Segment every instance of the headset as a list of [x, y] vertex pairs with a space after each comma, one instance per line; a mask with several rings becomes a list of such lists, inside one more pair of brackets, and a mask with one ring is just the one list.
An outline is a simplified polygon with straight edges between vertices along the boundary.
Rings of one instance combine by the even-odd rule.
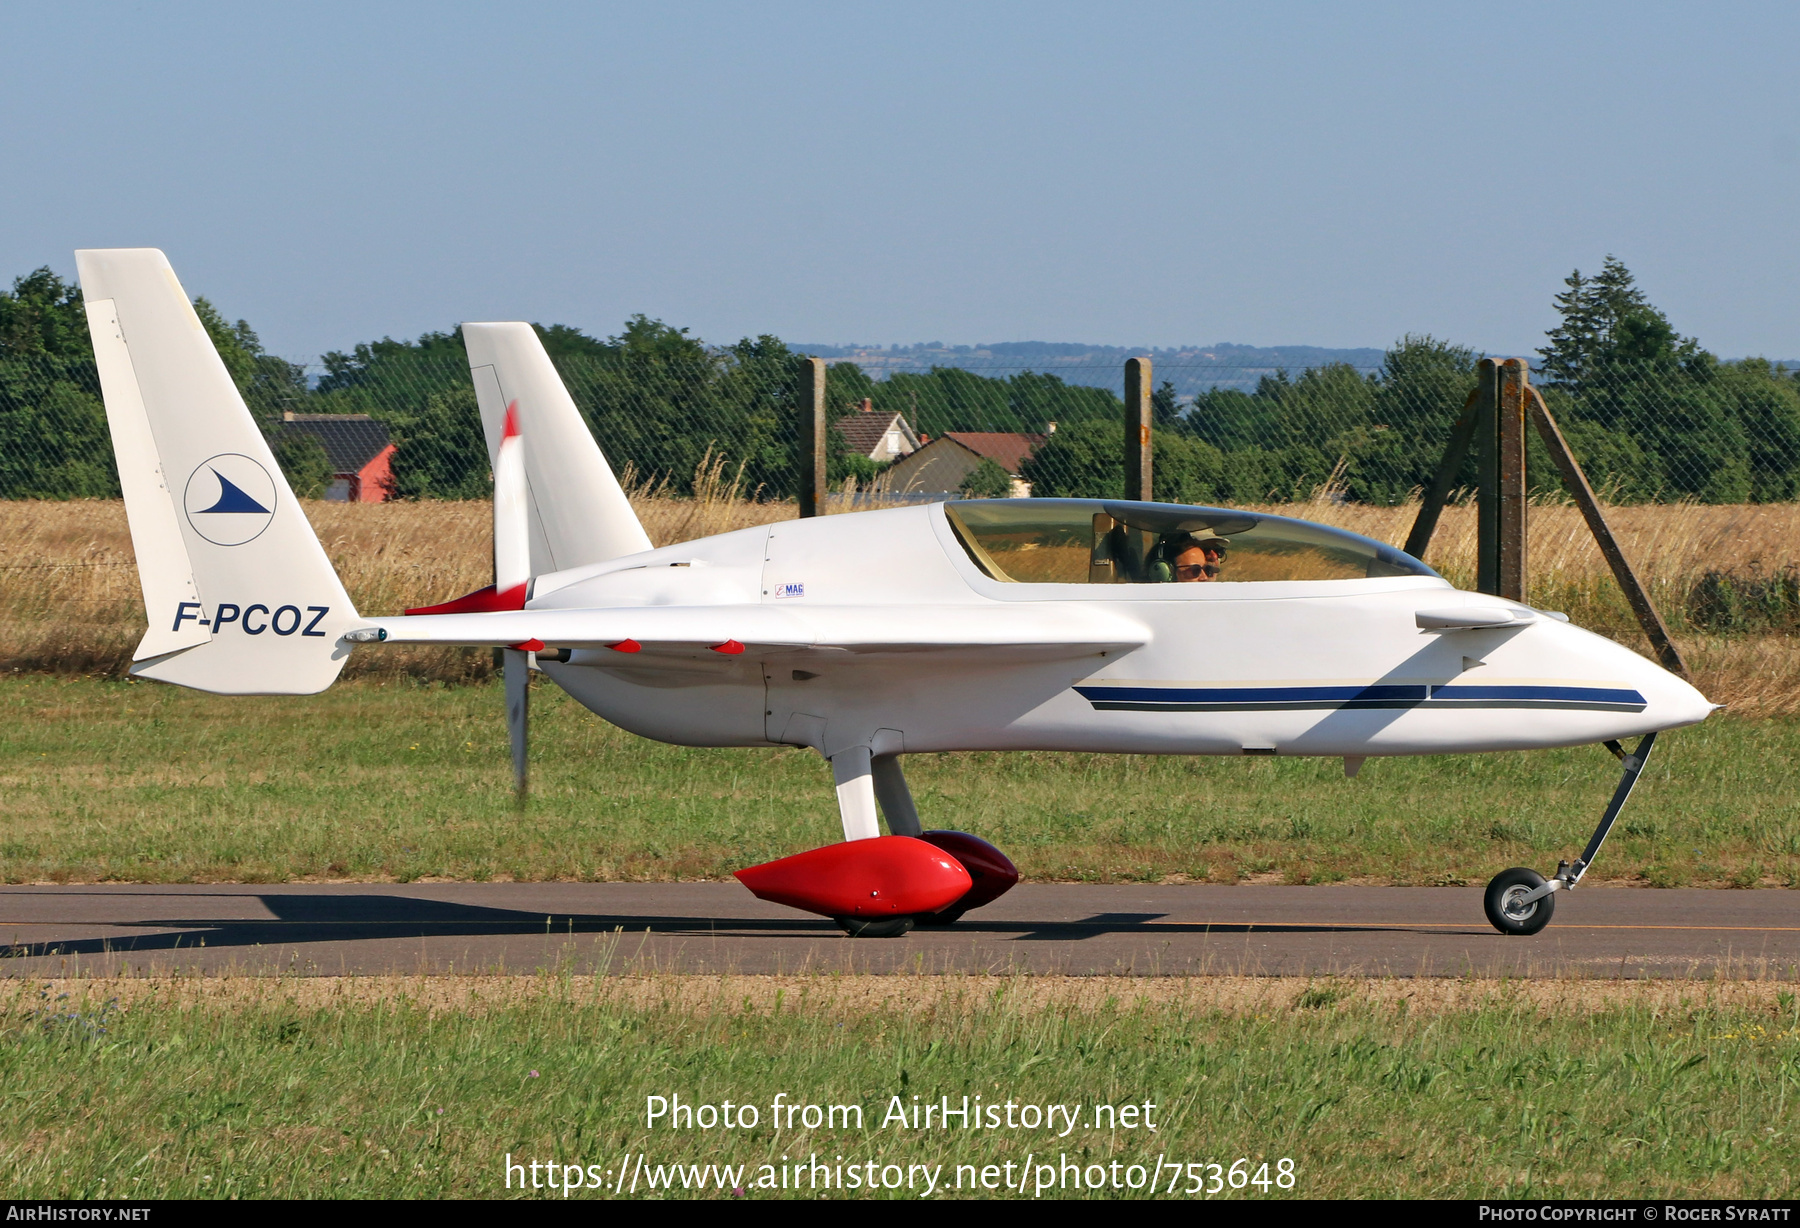
[[[1172, 582], [1176, 580], [1174, 557], [1197, 543], [1196, 535], [1189, 531], [1162, 536], [1146, 555], [1145, 572], [1145, 582], [1154, 583]], [[1229, 540], [1214, 536], [1210, 539], [1219, 543], [1221, 555]]]
[[1179, 537], [1159, 537], [1148, 555], [1143, 556], [1143, 580], [1147, 583], [1175, 583], [1175, 562], [1167, 548], [1189, 536], [1184, 533]]
[[1146, 557], [1145, 582], [1162, 583], [1173, 582], [1175, 577], [1173, 563], [1167, 556], [1168, 539], [1160, 539]]

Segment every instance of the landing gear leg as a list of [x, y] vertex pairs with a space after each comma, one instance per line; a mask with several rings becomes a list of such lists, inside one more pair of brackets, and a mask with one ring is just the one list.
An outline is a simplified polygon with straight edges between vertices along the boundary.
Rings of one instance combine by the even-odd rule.
[[[880, 837], [877, 807], [877, 792], [883, 777], [867, 746], [857, 746], [841, 751], [831, 759], [838, 803], [846, 842]], [[884, 917], [839, 916], [834, 920], [851, 937], [880, 938], [902, 937], [914, 927], [912, 915]], [[889, 760], [896, 776], [898, 766]]]
[[923, 832], [920, 818], [903, 775], [898, 755], [887, 754], [873, 757], [871, 761], [873, 792], [892, 834], [918, 838]]
[[1581, 857], [1573, 863], [1561, 862], [1555, 875], [1547, 880], [1528, 868], [1516, 867], [1501, 872], [1488, 885], [1484, 901], [1487, 917], [1497, 930], [1508, 935], [1532, 935], [1546, 927], [1553, 913], [1555, 892], [1574, 889], [1590, 867], [1628, 799], [1654, 747], [1657, 733], [1647, 733], [1629, 755], [1615, 742], [1606, 745], [1623, 763], [1623, 774], [1611, 800]]
[[869, 747], [857, 746], [841, 751], [831, 758], [836, 794], [846, 841], [875, 838], [880, 835]]

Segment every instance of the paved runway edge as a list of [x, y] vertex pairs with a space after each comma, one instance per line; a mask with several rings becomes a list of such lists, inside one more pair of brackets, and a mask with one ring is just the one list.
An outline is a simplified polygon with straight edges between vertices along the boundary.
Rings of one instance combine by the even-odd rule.
[[1784, 891], [1586, 888], [1560, 898], [1554, 924], [1534, 938], [1503, 937], [1485, 924], [1479, 888], [1260, 887], [1027, 884], [952, 927], [890, 940], [848, 940], [831, 922], [757, 900], [736, 883], [638, 884], [458, 884], [0, 886], [0, 972], [16, 976], [139, 973], [362, 975], [571, 972], [764, 973], [1050, 973], [1066, 975], [1547, 976], [1800, 978], [1800, 895]]

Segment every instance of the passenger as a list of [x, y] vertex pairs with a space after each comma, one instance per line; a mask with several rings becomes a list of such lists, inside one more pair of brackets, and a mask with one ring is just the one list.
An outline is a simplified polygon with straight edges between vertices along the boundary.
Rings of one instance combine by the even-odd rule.
[[1199, 532], [1184, 533], [1164, 540], [1163, 555], [1169, 560], [1174, 580], [1178, 582], [1205, 582], [1217, 580], [1229, 540], [1203, 530]]

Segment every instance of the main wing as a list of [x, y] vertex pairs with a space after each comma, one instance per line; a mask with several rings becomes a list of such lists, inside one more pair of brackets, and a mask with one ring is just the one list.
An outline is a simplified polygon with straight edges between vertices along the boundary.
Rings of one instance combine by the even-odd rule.
[[504, 647], [532, 644], [554, 649], [618, 649], [639, 655], [636, 664], [650, 665], [659, 656], [690, 657], [696, 651], [757, 655], [817, 652], [946, 655], [990, 653], [1046, 659], [1131, 650], [1150, 642], [1150, 629], [1137, 621], [1074, 602], [1027, 606], [927, 606], [782, 608], [769, 606], [643, 606], [585, 609], [551, 609], [374, 618], [345, 637], [350, 641]]

